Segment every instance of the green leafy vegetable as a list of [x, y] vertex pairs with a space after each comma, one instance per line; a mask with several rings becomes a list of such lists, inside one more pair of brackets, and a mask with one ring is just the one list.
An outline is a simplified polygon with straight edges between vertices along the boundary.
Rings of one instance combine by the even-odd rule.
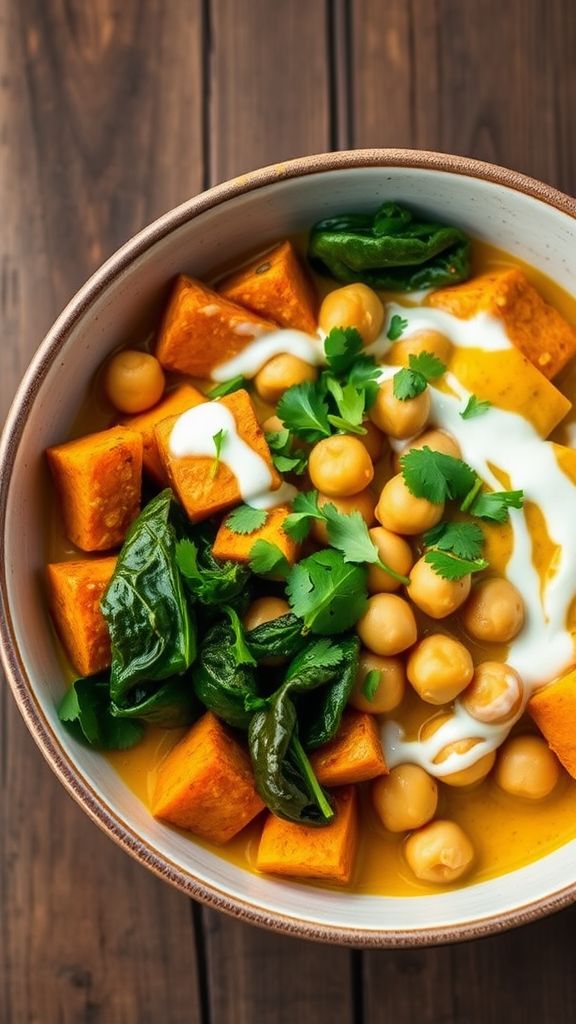
[[460, 413], [461, 418], [465, 420], [477, 417], [486, 413], [492, 404], [489, 400], [479, 400], [476, 395], [471, 394], [464, 409]]
[[467, 279], [470, 273], [470, 241], [464, 232], [457, 228], [430, 222], [416, 220], [410, 210], [393, 202], [385, 202], [372, 214], [346, 214], [320, 221], [312, 228], [309, 245], [309, 258], [316, 268], [345, 283], [360, 281], [376, 289], [404, 291], [454, 284]]
[[463, 498], [475, 486], [477, 478], [473, 470], [461, 460], [452, 456], [432, 450], [426, 446], [421, 449], [413, 449], [401, 458], [402, 473], [407, 487], [414, 496], [426, 499], [433, 503], [439, 504], [449, 499]]
[[219, 384], [210, 389], [206, 394], [208, 398], [212, 400], [232, 393], [246, 387], [246, 381], [244, 377], [240, 375], [238, 375], [225, 382]]
[[246, 633], [246, 641], [254, 657], [259, 661], [272, 657], [292, 657], [308, 643], [303, 633], [303, 621], [290, 612], [275, 619], [265, 622]]
[[336, 415], [332, 413], [328, 414], [328, 420], [330, 424], [340, 430], [350, 433], [362, 435], [366, 433], [366, 429], [362, 425], [365, 412], [365, 392], [349, 383], [343, 386], [333, 378], [327, 377], [325, 381], [328, 390], [334, 399], [338, 410]]
[[393, 376], [393, 394], [399, 401], [405, 401], [416, 397], [426, 389], [428, 383], [444, 374], [446, 366], [438, 357], [426, 352], [409, 355], [409, 367], [404, 367]]
[[425, 554], [424, 558], [427, 563], [430, 564], [436, 573], [443, 578], [449, 580], [458, 580], [471, 573], [477, 572], [487, 568], [489, 563], [485, 559], [469, 560], [463, 559], [444, 551], [436, 549], [432, 549]]
[[331, 329], [324, 341], [324, 348], [327, 364], [331, 372], [337, 376], [347, 374], [359, 354], [363, 352], [364, 346], [361, 335], [355, 327], [337, 327]]
[[252, 665], [239, 663], [237, 659], [236, 636], [233, 627], [227, 622], [219, 622], [207, 632], [201, 645], [197, 659], [192, 669], [192, 679], [195, 693], [200, 702], [232, 727], [246, 729], [250, 722], [252, 712], [246, 709], [247, 698], [257, 698], [255, 675]]
[[276, 577], [285, 578], [289, 571], [290, 567], [285, 555], [277, 545], [263, 539], [259, 539], [253, 545], [250, 551], [249, 562], [252, 572], [257, 575], [264, 576], [272, 575]]
[[277, 415], [287, 429], [310, 443], [314, 443], [325, 437], [329, 437], [332, 432], [328, 417], [329, 409], [324, 395], [315, 382], [308, 381], [293, 386], [287, 389], [282, 396], [277, 406]]
[[289, 430], [285, 429], [280, 431], [266, 433], [265, 437], [272, 456], [272, 460], [277, 470], [281, 473], [294, 473], [301, 476], [305, 471], [308, 464], [308, 454], [302, 449], [294, 448], [293, 438]]
[[522, 490], [491, 492], [480, 493], [470, 505], [470, 513], [479, 518], [502, 523], [508, 521], [510, 508], [519, 509], [523, 508], [524, 495]]
[[190, 676], [186, 674], [169, 680], [159, 686], [141, 685], [139, 684], [130, 691], [129, 702], [121, 705], [112, 703], [110, 709], [112, 715], [117, 718], [126, 719], [135, 719], [166, 728], [184, 727], [193, 723], [201, 709], [195, 696]]
[[332, 503], [326, 503], [321, 511], [326, 523], [328, 538], [331, 546], [342, 552], [346, 562], [365, 563], [375, 564], [405, 585], [409, 585], [409, 579], [399, 574], [383, 562], [380, 558], [378, 550], [370, 537], [366, 523], [359, 511], [354, 511], [350, 513], [340, 513]]
[[339, 650], [342, 658], [334, 667], [331, 676], [325, 684], [304, 695], [300, 696], [298, 706], [301, 736], [303, 743], [307, 750], [315, 749], [328, 742], [336, 735], [340, 726], [343, 712], [348, 702], [357, 675], [360, 644], [358, 636], [352, 635], [339, 639]]
[[110, 694], [113, 701], [120, 703], [129, 689], [137, 683], [163, 680], [185, 672], [194, 659], [196, 647], [195, 629], [188, 606], [177, 562], [175, 531], [170, 521], [172, 494], [170, 490], [164, 490], [147, 504], [130, 528], [118, 558], [113, 575], [101, 601], [101, 608], [111, 636], [112, 658], [110, 682]]
[[184, 579], [185, 585], [192, 598], [205, 606], [213, 606], [220, 609], [223, 604], [235, 604], [243, 600], [246, 595], [251, 573], [245, 565], [229, 560], [217, 560], [212, 553], [212, 535], [203, 527], [193, 529], [192, 535], [194, 540], [189, 537], [185, 537], [179, 540], [176, 547], [176, 558], [178, 567]]
[[239, 506], [229, 513], [224, 522], [226, 528], [237, 534], [244, 535], [250, 534], [259, 530], [265, 525], [268, 515], [266, 511], [243, 504]]
[[347, 563], [341, 553], [332, 549], [326, 549], [308, 557], [297, 563], [290, 569], [287, 580], [287, 593], [293, 612], [302, 618], [307, 629], [319, 634], [330, 635], [343, 632], [352, 627], [365, 611], [367, 600], [366, 582], [367, 574], [364, 567]]
[[231, 650], [237, 665], [250, 665], [255, 666], [257, 663], [248, 646], [243, 626], [239, 618], [237, 613], [233, 608], [226, 606], [224, 610], [228, 617], [234, 638]]
[[455, 521], [453, 522], [442, 522], [425, 533], [423, 539], [425, 547], [431, 547], [450, 552], [462, 559], [475, 560], [481, 557], [484, 541], [483, 530], [475, 523]]
[[387, 333], [387, 337], [390, 341], [394, 342], [399, 339], [408, 325], [408, 321], [399, 315], [395, 314], [391, 318]]
[[140, 721], [120, 720], [114, 717], [110, 703], [109, 682], [107, 677], [89, 677], [78, 679], [73, 683], [60, 702], [58, 709], [59, 718], [79, 741], [103, 749], [126, 749], [136, 744], [143, 736], [144, 726]]
[[373, 669], [366, 674], [362, 683], [362, 694], [368, 702], [373, 702], [379, 687], [381, 678], [381, 670]]
[[315, 490], [308, 492], [300, 492], [296, 497], [293, 503], [293, 510], [287, 517], [283, 525], [284, 532], [300, 543], [306, 538], [315, 519], [324, 521], [324, 512], [318, 508], [318, 494]]
[[222, 449], [228, 433], [226, 429], [221, 429], [213, 435], [213, 439], [215, 447], [215, 457], [212, 464], [211, 473], [212, 478], [216, 477], [218, 473], [221, 457]]

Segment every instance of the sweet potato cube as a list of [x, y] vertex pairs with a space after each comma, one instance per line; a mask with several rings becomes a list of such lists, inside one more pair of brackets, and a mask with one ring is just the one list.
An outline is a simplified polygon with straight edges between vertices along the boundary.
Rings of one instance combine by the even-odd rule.
[[102, 558], [48, 564], [46, 570], [49, 604], [57, 631], [71, 663], [78, 675], [87, 676], [100, 672], [109, 667], [111, 660], [110, 641], [107, 624], [100, 609], [100, 600], [111, 578], [117, 558], [110, 556]]
[[576, 668], [571, 672], [536, 691], [528, 703], [528, 710], [553, 751], [572, 778], [576, 779]]
[[214, 368], [236, 356], [254, 339], [275, 328], [275, 324], [228, 300], [197, 280], [181, 275], [177, 280], [161, 326], [155, 352], [157, 358], [165, 369], [201, 378], [209, 378]]
[[461, 318], [468, 318], [480, 312], [486, 312], [502, 321], [510, 339], [523, 355], [549, 379], [553, 379], [576, 353], [576, 329], [569, 324], [560, 313], [545, 301], [520, 269], [511, 269], [503, 271], [495, 271], [478, 276], [463, 284], [434, 292], [429, 298], [429, 304]]
[[308, 827], [283, 820], [271, 814], [266, 818], [257, 855], [257, 868], [261, 871], [286, 876], [319, 879], [341, 884], [347, 884], [351, 877], [358, 838], [358, 820], [357, 795], [354, 787], [350, 786], [333, 791], [331, 795], [334, 799], [336, 814], [332, 823], [324, 827]]
[[[219, 463], [216, 474], [214, 474], [214, 459], [201, 456], [174, 457], [170, 450], [170, 437], [177, 417], [170, 417], [155, 426], [155, 436], [161, 460], [171, 484], [191, 520], [200, 520], [239, 504], [242, 499], [235, 474], [223, 461]], [[270, 471], [271, 488], [275, 489], [281, 484], [281, 478], [274, 468], [267, 443], [257, 419], [251, 399], [246, 391], [240, 390], [219, 400], [234, 416], [239, 436], [264, 459]]]
[[260, 256], [224, 280], [219, 287], [220, 293], [230, 300], [278, 323], [283, 327], [296, 329], [312, 334], [316, 333], [317, 324], [316, 309], [316, 298], [313, 285], [300, 262], [293, 246], [289, 241], [285, 241], [269, 252]]
[[199, 390], [188, 384], [183, 384], [171, 391], [158, 403], [151, 409], [140, 414], [124, 418], [122, 423], [131, 429], [137, 431], [142, 435], [143, 443], [143, 467], [158, 484], [163, 485], [167, 483], [166, 474], [159, 455], [154, 433], [155, 426], [166, 418], [176, 416], [206, 400], [205, 396]]
[[366, 781], [388, 773], [376, 721], [373, 715], [348, 708], [344, 713], [338, 733], [333, 739], [312, 753], [310, 757], [312, 766], [320, 783], [326, 786], [336, 786]]
[[218, 844], [224, 844], [240, 831], [263, 809], [264, 805], [256, 791], [249, 755], [216, 716], [208, 711], [172, 749], [160, 766], [151, 810], [155, 816]]
[[234, 532], [226, 526], [226, 520], [222, 523], [217, 533], [213, 547], [213, 553], [216, 558], [248, 563], [253, 545], [259, 540], [264, 540], [274, 544], [281, 550], [290, 565], [294, 564], [298, 555], [299, 546], [283, 529], [283, 525], [291, 510], [289, 506], [283, 505], [269, 511], [264, 525], [259, 529], [249, 534], [239, 534]]
[[103, 551], [119, 546], [123, 541], [128, 528], [138, 514], [140, 506], [143, 443], [141, 433], [119, 426], [47, 449], [47, 457], [61, 502], [65, 529], [68, 538], [80, 549], [88, 552]]

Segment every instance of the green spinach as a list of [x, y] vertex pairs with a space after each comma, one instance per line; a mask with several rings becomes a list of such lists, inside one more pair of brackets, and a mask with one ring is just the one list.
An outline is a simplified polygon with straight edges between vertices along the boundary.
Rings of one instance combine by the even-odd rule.
[[307, 750], [315, 749], [326, 743], [334, 737], [339, 729], [343, 713], [351, 693], [357, 673], [360, 642], [357, 636], [354, 635], [339, 639], [340, 662], [332, 670], [324, 685], [300, 700], [298, 706], [299, 720], [301, 724], [300, 731], [302, 742]]
[[307, 640], [303, 633], [304, 626], [302, 620], [292, 613], [288, 613], [277, 618], [261, 624], [246, 633], [246, 641], [251, 652], [258, 661], [271, 657], [293, 657], [306, 645]]
[[129, 693], [129, 703], [118, 704], [112, 703], [110, 709], [113, 716], [120, 719], [135, 719], [166, 728], [184, 727], [193, 723], [201, 710], [200, 705], [195, 695], [190, 676], [186, 675], [172, 678], [159, 686], [138, 684]]
[[83, 743], [103, 749], [125, 749], [134, 745], [141, 739], [144, 729], [142, 722], [131, 720], [119, 720], [114, 716], [110, 703], [108, 676], [79, 678], [73, 683], [60, 702], [58, 709], [58, 716], [76, 739]]
[[257, 698], [256, 683], [254, 669], [250, 664], [239, 664], [235, 648], [236, 638], [233, 627], [227, 622], [220, 621], [209, 629], [200, 648], [198, 657], [192, 669], [192, 677], [195, 694], [202, 704], [217, 715], [225, 722], [234, 728], [247, 729], [253, 712], [246, 708], [247, 700]]
[[189, 526], [185, 535], [179, 530], [179, 538], [176, 549], [176, 558], [178, 567], [184, 579], [186, 588], [191, 598], [205, 606], [214, 606], [220, 609], [224, 605], [236, 606], [244, 601], [247, 596], [250, 573], [247, 567], [241, 563], [215, 558], [212, 552], [213, 531], [203, 525], [191, 530]]

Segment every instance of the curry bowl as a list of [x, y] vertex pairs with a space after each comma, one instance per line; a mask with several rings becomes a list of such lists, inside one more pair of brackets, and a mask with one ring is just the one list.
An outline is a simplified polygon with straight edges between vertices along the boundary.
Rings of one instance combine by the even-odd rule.
[[[0, 572], [2, 656], [11, 688], [30, 731], [55, 774], [88, 815], [128, 853], [184, 893], [252, 923], [314, 940], [372, 947], [424, 945], [477, 937], [538, 918], [576, 900], [576, 823], [572, 834], [566, 822], [576, 801], [566, 772], [562, 838], [546, 843], [538, 860], [508, 849], [503, 874], [485, 867], [459, 887], [405, 883], [399, 866], [399, 887], [375, 891], [368, 883], [346, 889], [249, 870], [239, 857], [229, 856], [149, 812], [146, 805], [143, 761], [133, 762], [141, 782], [130, 786], [123, 751], [105, 759], [64, 725], [57, 712], [70, 675], [58, 647], [46, 605], [44, 569], [54, 527], [50, 481], [44, 453], [48, 448], [53, 472], [64, 439], [81, 434], [86, 408], [99, 401], [103, 365], [125, 343], [148, 337], [157, 327], [178, 274], [208, 282], [285, 239], [299, 240], [317, 222], [342, 228], [342, 213], [361, 214], [359, 225], [385, 202], [418, 211], [419, 217], [454, 226], [451, 263], [443, 265], [439, 288], [450, 273], [459, 273], [468, 235], [484, 255], [489, 271], [498, 275], [502, 252], [529, 272], [568, 319], [576, 307], [573, 255], [576, 248], [576, 201], [543, 184], [506, 169], [455, 156], [399, 150], [366, 150], [314, 156], [259, 170], [212, 189], [168, 213], [138, 234], [105, 263], [70, 302], [39, 348], [19, 388], [2, 436], [0, 518], [4, 556]], [[529, 361], [522, 409], [536, 440], [546, 437], [571, 406], [549, 382], [556, 351], [551, 343]], [[469, 401], [457, 415], [478, 425], [467, 427], [471, 452], [482, 433], [480, 415], [498, 402], [476, 397], [477, 337], [463, 328], [461, 371], [467, 390], [452, 382], [432, 400], [436, 413], [462, 393]], [[498, 447], [517, 452], [508, 434], [511, 418], [494, 423], [494, 457], [485, 472], [507, 496], [485, 544], [501, 558], [507, 540], [499, 526], [522, 504], [508, 474], [498, 473]], [[505, 299], [496, 299], [496, 314], [481, 314], [492, 366], [498, 364], [504, 385], [528, 364], [523, 350], [516, 363], [498, 343], [493, 321]], [[548, 500], [559, 505], [576, 479], [570, 456], [576, 435], [570, 418], [557, 445], [559, 464], [566, 460], [566, 480]], [[538, 560], [554, 566], [556, 518], [538, 552], [518, 541], [505, 557], [524, 558], [531, 573]], [[563, 676], [575, 659], [566, 654], [566, 636], [557, 642], [543, 619], [540, 641]], [[405, 322], [395, 294], [390, 296], [384, 329], [391, 344], [399, 342]], [[540, 842], [537, 804], [528, 813], [524, 804], [524, 844]], [[569, 755], [550, 738], [547, 705], [536, 722], [569, 772]], [[380, 854], [377, 845], [363, 855], [363, 878], [378, 876]], [[538, 657], [533, 639], [516, 653], [528, 677]], [[387, 754], [409, 749], [392, 721], [387, 726]], [[389, 457], [398, 459], [419, 428], [398, 433]], [[479, 736], [494, 761], [495, 739], [480, 714]], [[527, 595], [535, 580], [528, 579], [523, 614], [532, 626], [540, 614]], [[551, 340], [557, 324], [533, 299], [530, 316], [541, 315]], [[404, 384], [409, 389], [425, 366], [411, 355]], [[480, 479], [463, 499], [461, 510], [473, 509], [481, 487]], [[478, 553], [461, 558], [475, 571], [487, 566]], [[232, 357], [228, 377], [252, 375]], [[222, 446], [226, 432], [217, 416], [211, 435]], [[536, 451], [530, 478], [537, 482], [544, 463]], [[560, 378], [571, 395], [574, 385], [569, 364]], [[82, 551], [106, 551], [106, 543], [90, 548], [77, 541]], [[70, 558], [70, 540], [60, 541], [63, 557]], [[444, 370], [428, 363], [429, 381]], [[551, 811], [546, 826], [554, 839], [555, 817]], [[220, 447], [208, 476], [217, 475]], [[423, 695], [438, 711], [442, 700]], [[554, 422], [541, 426], [552, 406]], [[437, 528], [440, 516], [428, 522], [426, 530]], [[405, 317], [421, 314], [408, 304]], [[236, 334], [246, 334], [246, 323], [240, 321]], [[211, 315], [210, 297], [200, 311]], [[331, 419], [342, 432], [342, 415]], [[168, 317], [162, 330], [168, 348]], [[504, 408], [517, 411], [509, 395]], [[416, 401], [418, 389], [402, 398]], [[380, 827], [368, 816], [368, 830]], [[262, 806], [255, 797], [253, 815]], [[167, 355], [162, 366], [173, 369]]]

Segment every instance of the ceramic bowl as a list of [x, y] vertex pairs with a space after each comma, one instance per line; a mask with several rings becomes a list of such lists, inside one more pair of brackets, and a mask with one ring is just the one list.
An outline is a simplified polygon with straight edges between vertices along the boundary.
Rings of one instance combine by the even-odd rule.
[[90, 379], [107, 354], [141, 325], [154, 323], [171, 279], [181, 270], [202, 277], [251, 250], [308, 227], [314, 220], [346, 210], [371, 210], [385, 199], [398, 199], [463, 227], [471, 233], [529, 261], [569, 290], [575, 291], [576, 202], [549, 187], [507, 170], [459, 157], [420, 152], [377, 150], [320, 155], [260, 170], [214, 188], [161, 217], [124, 246], [84, 286], [61, 315], [41, 345], [19, 389], [4, 431], [1, 449], [0, 529], [5, 553], [0, 572], [2, 655], [14, 696], [34, 738], [57, 776], [86, 812], [110, 837], [140, 862], [189, 895], [251, 922], [314, 939], [365, 946], [411, 946], [475, 937], [536, 918], [576, 899], [576, 841], [509, 875], [434, 896], [388, 898], [333, 891], [252, 874], [237, 867], [152, 818], [102, 756], [77, 744], [58, 722], [55, 707], [65, 687], [42, 592], [47, 486], [43, 450], [66, 436], [86, 394]]

